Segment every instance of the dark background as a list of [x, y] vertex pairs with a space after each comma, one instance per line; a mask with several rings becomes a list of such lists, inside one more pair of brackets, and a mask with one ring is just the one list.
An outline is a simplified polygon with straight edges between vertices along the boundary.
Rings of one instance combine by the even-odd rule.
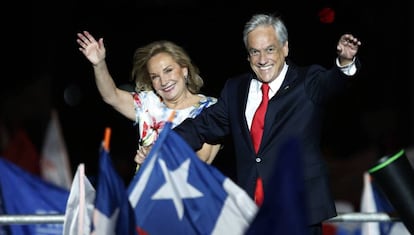
[[[87, 174], [93, 176], [97, 169], [98, 150], [106, 127], [112, 127], [111, 153], [117, 168], [127, 183], [133, 174], [137, 132], [132, 123], [103, 102], [96, 88], [91, 66], [78, 49], [76, 33], [87, 29], [97, 38], [103, 37], [107, 50], [107, 63], [116, 83], [121, 86], [128, 83], [131, 69], [132, 56], [136, 48], [154, 40], [163, 39], [171, 40], [184, 47], [199, 67], [205, 82], [203, 93], [217, 97], [227, 77], [249, 70], [242, 41], [242, 27], [254, 12], [279, 13], [287, 25], [289, 32], [290, 59], [301, 65], [317, 63], [327, 67], [334, 63], [336, 43], [341, 34], [350, 32], [362, 40], [359, 57], [363, 65], [359, 78], [348, 94], [335, 101], [328, 109], [323, 146], [332, 174], [332, 184], [336, 198], [358, 204], [362, 182], [362, 173], [378, 158], [414, 144], [414, 116], [413, 7], [412, 1], [399, 0], [364, 3], [360, 1], [276, 1], [264, 0], [245, 3], [228, 1], [152, 0], [137, 1], [91, 0], [93, 1], [32, 2], [32, 23], [31, 54], [26, 56], [32, 70], [13, 80], [1, 79], [1, 116], [6, 125], [23, 125], [36, 145], [40, 150], [51, 108], [58, 111], [73, 170], [82, 162], [86, 164]], [[234, 177], [234, 159], [231, 142], [227, 142], [214, 164], [227, 175]], [[326, 6], [336, 12], [333, 23], [323, 23], [318, 13]]]

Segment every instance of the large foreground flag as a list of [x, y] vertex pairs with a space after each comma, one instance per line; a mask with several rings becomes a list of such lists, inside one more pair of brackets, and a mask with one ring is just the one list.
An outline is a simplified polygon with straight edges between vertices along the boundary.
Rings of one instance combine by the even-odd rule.
[[51, 117], [47, 127], [43, 145], [42, 149], [41, 158], [40, 164], [41, 174], [44, 179], [57, 185], [65, 188], [69, 190], [71, 187], [72, 181], [72, 177], [71, 168], [67, 151], [60, 124], [58, 114], [56, 110], [52, 110]]
[[94, 209], [95, 191], [94, 187], [90, 182], [85, 174], [85, 166], [82, 162], [78, 167], [73, 180], [70, 193], [67, 204], [63, 227], [63, 235], [89, 235], [91, 230], [92, 220], [92, 214]]
[[[38, 176], [29, 173], [7, 160], [0, 158], [0, 187], [2, 200], [6, 214], [18, 215], [49, 214], [65, 214], [66, 204], [69, 195], [69, 191], [45, 181]], [[47, 224], [9, 225], [10, 231], [12, 235], [30, 235], [34, 234], [51, 235], [61, 235], [63, 226], [62, 224]]]
[[219, 171], [215, 167], [202, 162], [180, 136], [171, 129], [171, 123], [168, 121], [148, 156], [131, 182], [128, 188], [129, 199], [134, 209], [137, 228], [140, 234], [156, 235], [161, 234], [214, 234], [235, 235], [243, 234], [256, 214], [257, 206], [247, 193]]
[[100, 149], [99, 170], [98, 174], [96, 194], [94, 215], [93, 216], [93, 235], [109, 235], [113, 234], [122, 235], [132, 235], [136, 234], [135, 229], [135, 224], [134, 213], [128, 198], [126, 188], [124, 183], [114, 167], [109, 152], [109, 138], [111, 130], [110, 128], [105, 128], [105, 136], [102, 148]]

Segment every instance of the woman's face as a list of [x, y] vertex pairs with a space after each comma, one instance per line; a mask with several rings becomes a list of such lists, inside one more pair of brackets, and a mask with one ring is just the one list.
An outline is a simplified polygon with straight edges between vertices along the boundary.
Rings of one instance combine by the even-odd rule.
[[186, 79], [188, 72], [188, 68], [183, 68], [167, 53], [159, 53], [154, 56], [148, 61], [147, 66], [148, 72], [152, 82], [152, 85], [157, 94], [162, 97], [164, 101], [170, 101], [179, 100], [180, 97], [187, 92]]

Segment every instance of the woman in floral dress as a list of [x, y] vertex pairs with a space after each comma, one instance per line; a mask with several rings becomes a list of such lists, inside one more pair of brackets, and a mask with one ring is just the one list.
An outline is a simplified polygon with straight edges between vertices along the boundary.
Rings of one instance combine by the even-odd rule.
[[[142, 164], [151, 146], [156, 140], [166, 121], [173, 115], [173, 127], [180, 123], [185, 119], [195, 117], [203, 110], [217, 102], [216, 98], [198, 94], [204, 82], [199, 75], [198, 68], [192, 63], [190, 58], [183, 48], [169, 41], [156, 41], [139, 48], [135, 52], [133, 60], [132, 78], [136, 85], [134, 93], [117, 88], [106, 64], [106, 50], [102, 38], [96, 40], [87, 30], [77, 34], [77, 41], [79, 49], [92, 64], [95, 76], [96, 85], [104, 101], [116, 110], [139, 126], [139, 148], [135, 157], [135, 163]], [[205, 143], [197, 153], [200, 159], [208, 163], [212, 162], [220, 148], [219, 144], [213, 145]]]

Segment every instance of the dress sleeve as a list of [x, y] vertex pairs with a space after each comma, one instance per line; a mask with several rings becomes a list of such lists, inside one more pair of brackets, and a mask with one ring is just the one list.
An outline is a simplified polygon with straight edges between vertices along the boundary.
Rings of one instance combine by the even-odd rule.
[[190, 117], [194, 117], [193, 118], [199, 115], [205, 108], [209, 107], [217, 102], [217, 99], [213, 97], [207, 96], [204, 97], [204, 98], [200, 100], [200, 102], [198, 106], [190, 116]]

